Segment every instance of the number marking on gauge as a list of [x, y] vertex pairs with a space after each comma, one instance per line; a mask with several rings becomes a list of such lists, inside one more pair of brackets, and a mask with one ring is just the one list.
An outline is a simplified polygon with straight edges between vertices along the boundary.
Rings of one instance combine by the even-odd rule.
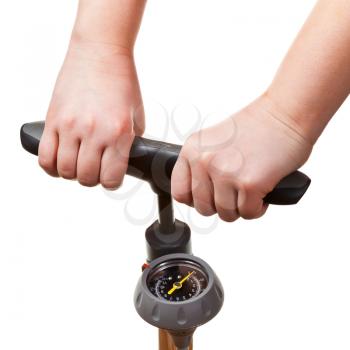
[[161, 299], [163, 299], [169, 302], [181, 302], [186, 301], [195, 297], [202, 293], [206, 288], [208, 284], [207, 274], [197, 265], [187, 261], [179, 261], [178, 263], [174, 262], [162, 265], [159, 268], [155, 268], [148, 281], [148, 287], [152, 294]]

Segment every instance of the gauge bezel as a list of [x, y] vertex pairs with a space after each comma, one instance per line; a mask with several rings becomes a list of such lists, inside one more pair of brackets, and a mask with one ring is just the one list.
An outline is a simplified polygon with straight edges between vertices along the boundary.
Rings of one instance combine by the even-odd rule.
[[[143, 272], [142, 279], [143, 285], [147, 285], [146, 292], [155, 299], [162, 302], [166, 304], [185, 304], [190, 303], [199, 298], [206, 295], [209, 289], [213, 287], [214, 278], [213, 277], [214, 273], [210, 266], [206, 262], [199, 258], [189, 254], [171, 254], [159, 258], [152, 261], [148, 268]], [[168, 300], [162, 299], [156, 296], [149, 290], [147, 282], [151, 272], [155, 271], [157, 267], [164, 263], [166, 264], [175, 261], [185, 261], [185, 260], [189, 261], [200, 266], [201, 271], [203, 271], [207, 278], [207, 286], [205, 290], [197, 296], [193, 298], [183, 301], [171, 302]]]
[[[170, 254], [153, 260], [143, 272], [135, 290], [134, 299], [135, 308], [141, 317], [147, 322], [159, 328], [171, 330], [183, 330], [196, 327], [207, 322], [214, 317], [220, 310], [223, 304], [224, 298], [224, 294], [222, 286], [218, 278], [212, 269], [206, 262], [199, 258], [189, 254]], [[205, 290], [197, 296], [187, 300], [173, 302], [156, 296], [150, 291], [147, 283], [149, 275], [164, 263], [169, 263], [176, 261], [189, 261], [200, 266], [201, 271], [205, 273], [207, 277], [207, 286]]]

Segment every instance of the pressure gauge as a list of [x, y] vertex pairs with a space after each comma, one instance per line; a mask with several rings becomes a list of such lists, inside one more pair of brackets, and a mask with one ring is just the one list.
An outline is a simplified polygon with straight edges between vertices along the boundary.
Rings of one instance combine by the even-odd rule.
[[208, 285], [208, 277], [201, 265], [190, 260], [176, 259], [157, 265], [148, 276], [147, 283], [147, 287], [154, 296], [172, 302], [181, 302], [195, 298], [204, 292]]
[[184, 330], [194, 328], [207, 322], [214, 317], [220, 310], [222, 306], [224, 298], [224, 294], [222, 286], [217, 276], [208, 264], [201, 259], [192, 255], [186, 254], [170, 254], [154, 260], [144, 271], [137, 285], [134, 300], [136, 309], [140, 316], [147, 322], [159, 328], [171, 330]]

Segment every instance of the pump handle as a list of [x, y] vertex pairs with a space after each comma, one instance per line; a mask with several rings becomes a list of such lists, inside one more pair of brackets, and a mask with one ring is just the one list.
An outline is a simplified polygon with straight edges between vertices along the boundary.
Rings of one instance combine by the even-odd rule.
[[[164, 193], [170, 193], [170, 184], [171, 174], [180, 153], [181, 146], [169, 143], [147, 139], [140, 137], [135, 137], [130, 153], [128, 169], [127, 174], [149, 182], [152, 188], [157, 194]], [[296, 171], [283, 178], [272, 191], [263, 199], [267, 204], [289, 205], [298, 203], [307, 190], [311, 182], [309, 177], [299, 171]], [[40, 141], [44, 128], [44, 121], [23, 124], [21, 128], [20, 135], [23, 148], [34, 155], [38, 155], [38, 150]]]

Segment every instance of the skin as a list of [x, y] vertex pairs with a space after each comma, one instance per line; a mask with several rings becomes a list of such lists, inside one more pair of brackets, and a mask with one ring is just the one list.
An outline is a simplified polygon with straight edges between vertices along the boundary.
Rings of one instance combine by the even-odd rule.
[[[350, 90], [350, 2], [346, 0], [319, 0], [286, 56], [271, 84], [261, 96], [240, 111], [218, 124], [193, 134], [185, 143], [172, 175], [172, 195], [180, 202], [193, 206], [203, 215], [212, 215], [217, 213], [223, 221], [233, 221], [239, 218], [252, 219], [262, 216], [268, 207], [263, 204], [263, 199], [283, 177], [302, 166], [311, 154], [313, 146], [331, 118], [347, 97]], [[77, 178], [82, 185], [91, 186], [101, 183], [105, 188], [115, 188], [120, 185], [126, 170], [128, 155], [134, 135], [143, 133], [144, 125], [142, 102], [132, 52], [145, 4], [143, 0], [81, 0], [69, 50], [56, 84], [46, 121], [46, 125], [39, 151], [39, 163], [49, 174], [70, 179]]]
[[77, 179], [82, 185], [93, 186], [99, 183], [110, 190], [120, 186], [127, 167], [128, 155], [134, 136], [142, 134], [144, 129], [144, 115], [141, 95], [133, 57], [133, 48], [143, 12], [145, 1], [139, 0], [80, 0], [77, 18], [66, 57], [56, 83], [46, 119], [45, 128], [39, 150], [39, 165], [52, 176], [60, 176], [66, 179]]
[[[221, 123], [211, 128], [202, 130], [191, 136], [185, 144], [172, 176], [172, 193], [178, 201], [194, 206], [202, 215], [211, 215], [217, 212], [224, 221], [233, 221], [240, 217], [252, 219], [262, 216], [267, 209], [262, 200], [284, 176], [300, 167], [308, 158], [316, 141], [331, 118], [349, 94], [350, 88], [350, 2], [346, 0], [320, 0], [316, 5], [282, 63], [275, 77], [266, 92], [245, 108]], [[229, 141], [208, 149], [206, 145], [214, 145], [223, 137]]]

